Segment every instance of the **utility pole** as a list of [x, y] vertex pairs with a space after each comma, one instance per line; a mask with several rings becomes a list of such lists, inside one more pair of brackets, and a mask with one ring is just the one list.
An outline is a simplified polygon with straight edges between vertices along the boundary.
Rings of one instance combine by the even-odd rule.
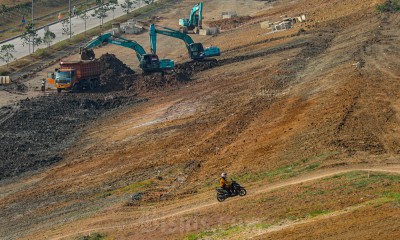
[[71, 0], [69, 0], [69, 25], [70, 23], [69, 31], [70, 35], [69, 33], [70, 36], [70, 40], [72, 37], [72, 30], [71, 15]]
[[[103, 16], [101, 19], [101, 25], [103, 25], [104, 21]], [[101, 0], [101, 8], [103, 8], [103, 0]]]
[[[32, 0], [32, 15], [31, 13], [32, 17], [32, 30], [34, 30], [34, 0]], [[35, 46], [34, 41], [34, 37], [32, 36], [33, 37], [32, 46], [32, 51], [34, 54], [34, 44]]]

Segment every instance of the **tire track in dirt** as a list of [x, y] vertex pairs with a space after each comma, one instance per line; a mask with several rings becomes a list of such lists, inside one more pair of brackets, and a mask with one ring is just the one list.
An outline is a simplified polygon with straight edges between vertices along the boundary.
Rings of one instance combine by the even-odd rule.
[[[260, 52], [223, 59], [218, 62], [218, 66], [230, 64], [281, 52], [298, 48], [302, 49], [294, 58], [287, 62], [278, 64], [279, 72], [275, 75], [273, 75], [270, 81], [270, 86], [264, 86], [270, 90], [275, 90], [282, 91], [288, 87], [292, 82], [296, 81], [298, 74], [304, 71], [310, 61], [325, 53], [330, 46], [337, 33], [338, 32], [327, 27], [308, 39], [296, 39], [289, 43], [283, 44], [276, 47], [270, 48]], [[197, 156], [203, 156], [209, 154], [215, 147], [212, 143], [219, 143], [217, 147], [221, 149], [233, 143], [241, 133], [247, 129], [249, 125], [257, 115], [270, 108], [275, 98], [259, 98], [254, 99], [247, 103], [244, 109], [232, 119], [221, 129], [212, 136], [205, 145], [201, 146], [198, 152]]]
[[[399, 17], [392, 15], [383, 15], [383, 18], [376, 18], [377, 26], [369, 30], [364, 32], [365, 38], [358, 43], [360, 47], [354, 54], [355, 67], [358, 74], [348, 86], [348, 92], [352, 99], [348, 103], [334, 131], [334, 140], [330, 142], [331, 145], [345, 149], [350, 155], [357, 151], [365, 151], [375, 154], [381, 154], [389, 152], [398, 152], [398, 137], [395, 135], [385, 136], [393, 127], [397, 125], [396, 112], [391, 102], [398, 98], [397, 93], [398, 85], [395, 80], [400, 78], [396, 74], [398, 67], [395, 63], [395, 57], [400, 50], [397, 46], [399, 42], [397, 39], [400, 38], [399, 34], [394, 31], [399, 23]], [[379, 99], [374, 101], [370, 99]]]
[[280, 231], [286, 229], [290, 227], [294, 227], [300, 225], [319, 221], [342, 215], [356, 210], [366, 205], [365, 204], [365, 203], [354, 206], [348, 207], [344, 209], [320, 216], [318, 216], [298, 221], [292, 221], [288, 220], [284, 222], [282, 222], [276, 225], [273, 225], [264, 230], [259, 231], [250, 236], [246, 236], [248, 240], [249, 239], [253, 239], [261, 236], [268, 233]]
[[0, 125], [2, 124], [14, 115], [19, 108], [20, 107], [16, 104], [11, 104], [13, 105], [10, 105], [0, 108]]
[[[231, 199], [229, 202], [236, 201], [240, 201], [256, 195], [276, 190], [277, 189], [325, 178], [354, 171], [372, 172], [376, 172], [394, 174], [400, 174], [400, 165], [396, 164], [390, 166], [388, 165], [362, 166], [339, 167], [337, 168], [320, 170], [304, 176], [297, 177], [281, 182], [272, 184], [264, 187], [258, 188], [248, 189], [248, 195], [244, 196], [245, 197]], [[135, 223], [93, 228], [84, 230], [70, 234], [51, 238], [55, 240], [59, 240], [94, 232], [121, 228], [124, 229], [137, 226], [144, 226], [145, 224], [170, 218], [175, 217], [207, 208], [224, 203], [220, 203], [215, 200], [214, 202], [210, 202], [181, 210], [162, 216]], [[304, 223], [308, 220], [300, 222], [293, 222], [277, 227], [270, 229], [272, 231], [278, 231], [287, 227]], [[323, 217], [336, 216], [333, 212], [331, 215], [322, 216]], [[320, 220], [320, 218], [310, 220], [308, 221], [313, 221]], [[342, 213], [339, 210], [337, 214]], [[356, 206], [353, 210], [355, 210]]]
[[304, 33], [301, 30], [297, 33], [286, 36], [282, 36], [273, 38], [270, 38], [255, 42], [249, 44], [245, 44], [237, 47], [231, 48], [227, 50], [224, 51], [224, 53], [234, 52], [241, 49], [249, 47], [253, 47], [256, 45], [261, 44], [268, 43], [285, 39], [299, 36]]

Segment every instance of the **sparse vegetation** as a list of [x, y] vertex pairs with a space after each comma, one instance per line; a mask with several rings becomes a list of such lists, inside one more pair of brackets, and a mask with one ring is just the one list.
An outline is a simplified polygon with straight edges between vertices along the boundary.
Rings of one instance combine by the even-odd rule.
[[6, 76], [10, 74], [10, 70], [8, 68], [2, 67], [0, 69], [0, 76]]
[[100, 233], [93, 233], [89, 235], [88, 235], [78, 238], [78, 240], [110, 240], [112, 239], [108, 238], [104, 235]]
[[[284, 179], [292, 177], [297, 176], [302, 173], [312, 171], [320, 167], [321, 163], [320, 162], [327, 158], [332, 156], [338, 154], [338, 152], [330, 152], [328, 153], [323, 153], [313, 157], [309, 158], [304, 158], [299, 161], [295, 162], [292, 164], [270, 171], [263, 172], [257, 173], [247, 173], [237, 176], [233, 176], [233, 178], [240, 182], [246, 183], [247, 182], [251, 182], [258, 181], [264, 179], [268, 179], [269, 181], [273, 181], [276, 179]], [[304, 165], [310, 161], [314, 162], [307, 165]]]
[[385, 0], [387, 1], [383, 4], [380, 4], [376, 7], [378, 11], [382, 13], [385, 12], [390, 12], [394, 13], [396, 12], [400, 12], [400, 0]]
[[36, 50], [35, 53], [32, 54], [32, 57], [37, 58], [42, 58], [49, 57], [51, 54], [50, 50], [46, 48], [40, 48]]
[[11, 64], [9, 65], [11, 66], [15, 66], [17, 68], [21, 68], [30, 64], [30, 60], [24, 59], [19, 59], [19, 60], [14, 62]]
[[143, 181], [134, 183], [127, 186], [110, 191], [97, 195], [96, 198], [104, 198], [113, 195], [118, 194], [129, 193], [133, 193], [142, 191], [152, 186], [153, 185], [153, 181], [151, 180], [145, 180]]
[[392, 201], [399, 203], [400, 205], [400, 192], [386, 192], [385, 194], [385, 198], [386, 197], [389, 199], [394, 200]]
[[316, 209], [318, 210], [314, 210], [306, 214], [307, 216], [312, 218], [313, 217], [319, 216], [320, 215], [324, 215], [329, 213], [332, 211], [326, 210]]
[[186, 236], [185, 240], [189, 240], [210, 239], [228, 239], [231, 237], [235, 236], [239, 232], [255, 230], [260, 229], [267, 229], [272, 225], [262, 222], [257, 222], [259, 223], [254, 223], [238, 225], [235, 225], [224, 228], [215, 229], [203, 231], [199, 233], [189, 234], [191, 235]]

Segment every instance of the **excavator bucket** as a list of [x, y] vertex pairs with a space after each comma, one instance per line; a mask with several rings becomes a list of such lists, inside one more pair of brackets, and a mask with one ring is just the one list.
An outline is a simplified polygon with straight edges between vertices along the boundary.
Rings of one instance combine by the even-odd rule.
[[95, 59], [95, 54], [93, 50], [91, 49], [83, 49], [81, 52], [81, 60], [91, 60]]

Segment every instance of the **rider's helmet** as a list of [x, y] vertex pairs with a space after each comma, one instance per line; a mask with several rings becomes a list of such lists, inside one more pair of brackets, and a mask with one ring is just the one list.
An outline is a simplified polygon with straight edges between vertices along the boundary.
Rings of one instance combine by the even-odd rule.
[[221, 176], [222, 178], [226, 178], [227, 177], [227, 173], [222, 173]]

